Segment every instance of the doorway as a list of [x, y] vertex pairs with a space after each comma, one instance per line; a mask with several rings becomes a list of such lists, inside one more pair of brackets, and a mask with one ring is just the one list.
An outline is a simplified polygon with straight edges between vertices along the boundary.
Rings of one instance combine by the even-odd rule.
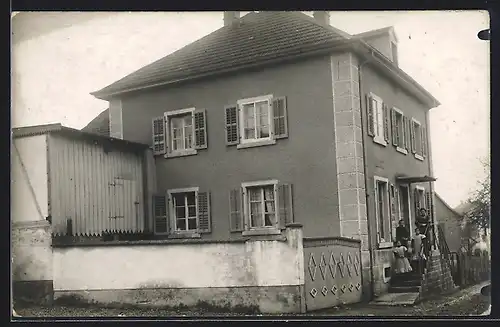
[[402, 219], [409, 230], [410, 234], [410, 238], [412, 238], [413, 237], [414, 229], [412, 222], [411, 216], [410, 203], [410, 199], [409, 186], [407, 185], [400, 185], [399, 188], [399, 205], [400, 219]]

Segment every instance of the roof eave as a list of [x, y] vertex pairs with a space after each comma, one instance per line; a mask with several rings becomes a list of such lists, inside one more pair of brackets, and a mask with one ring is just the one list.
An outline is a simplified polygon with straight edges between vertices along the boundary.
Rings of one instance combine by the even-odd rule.
[[101, 92], [105, 89], [89, 93], [99, 99], [108, 101], [115, 97], [131, 92], [180, 83], [212, 76], [214, 76], [263, 66], [291, 61], [299, 60], [303, 58], [326, 54], [347, 48], [356, 40], [345, 40], [340, 44], [336, 45], [304, 52], [297, 55], [286, 57], [282, 57], [268, 60], [264, 62], [260, 62], [218, 70], [211, 71], [206, 73], [188, 76], [181, 78], [153, 84], [148, 84], [143, 86], [109, 92]]
[[357, 39], [358, 44], [354, 44], [354, 49], [366, 57], [368, 54], [368, 57], [374, 59], [374, 63], [380, 66], [401, 84], [407, 88], [410, 92], [426, 105], [428, 110], [429, 110], [442, 104], [440, 102], [412, 78], [382, 54], [377, 51], [377, 50], [361, 39]]

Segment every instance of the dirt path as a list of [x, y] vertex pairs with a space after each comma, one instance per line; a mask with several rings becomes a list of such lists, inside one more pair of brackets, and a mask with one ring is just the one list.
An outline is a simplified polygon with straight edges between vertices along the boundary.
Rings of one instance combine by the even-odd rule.
[[[431, 300], [414, 306], [406, 306], [390, 307], [361, 304], [350, 307], [340, 308], [335, 308], [307, 314], [307, 316], [374, 316], [463, 316], [478, 315], [485, 311], [490, 304], [490, 299], [484, 297], [479, 294], [480, 289], [483, 284], [476, 285], [458, 292], [435, 300]], [[32, 306], [23, 308], [16, 308], [17, 313], [23, 317], [155, 317], [159, 318], [178, 317], [209, 317], [242, 316], [241, 314], [233, 313], [220, 313], [193, 311], [188, 311], [176, 312], [163, 309], [129, 308], [125, 309], [90, 307], [82, 308], [54, 306], [56, 307], [44, 307]]]

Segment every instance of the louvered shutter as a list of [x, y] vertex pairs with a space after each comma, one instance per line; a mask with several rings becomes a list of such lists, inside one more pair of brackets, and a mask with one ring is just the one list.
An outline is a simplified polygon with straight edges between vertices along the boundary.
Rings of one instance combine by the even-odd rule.
[[168, 209], [168, 199], [164, 194], [160, 195], [153, 195], [153, 202], [154, 224], [154, 234], [166, 234], [169, 232]]
[[198, 229], [200, 233], [211, 233], [211, 220], [210, 203], [211, 197], [210, 192], [198, 192], [198, 220], [199, 224]]
[[157, 117], [152, 120], [152, 141], [153, 153], [154, 155], [165, 154], [166, 152], [166, 128], [165, 116], [160, 116], [162, 117]]
[[416, 142], [415, 131], [414, 124], [412, 120], [409, 120], [410, 125], [410, 129], [411, 145], [411, 149], [412, 153], [416, 153]]
[[372, 98], [368, 93], [366, 96], [367, 116], [367, 131], [368, 135], [373, 137], [375, 134], [374, 117], [374, 113], [373, 102]]
[[397, 124], [396, 112], [394, 108], [392, 108], [391, 111], [391, 116], [392, 136], [392, 142], [394, 146], [399, 146], [399, 140], [401, 137], [399, 134], [399, 132]]
[[392, 240], [395, 240], [397, 223], [397, 201], [396, 190], [394, 184], [390, 183], [390, 196], [391, 216], [391, 230]]
[[379, 191], [378, 182], [375, 182], [374, 189], [374, 195], [376, 214], [375, 212], [377, 230], [376, 231], [377, 239], [377, 243], [381, 241], [381, 236], [380, 229], [384, 226], [380, 226], [380, 217], [379, 198]]
[[422, 143], [422, 154], [424, 158], [426, 157], [427, 153], [427, 139], [426, 128], [424, 127], [422, 127], [422, 139], [421, 137]]
[[288, 132], [287, 109], [287, 104], [286, 97], [278, 97], [273, 99], [273, 104], [274, 126], [274, 136], [276, 139], [287, 138], [288, 136]]
[[229, 216], [230, 220], [230, 232], [236, 232], [243, 231], [244, 227], [243, 218], [243, 212], [242, 208], [243, 202], [242, 203], [243, 198], [243, 194], [241, 188], [237, 188], [239, 189], [234, 189], [230, 191], [229, 200], [229, 204], [230, 212]]
[[206, 109], [198, 109], [194, 111], [194, 132], [195, 140], [194, 149], [207, 149], [207, 134], [206, 113]]
[[236, 105], [233, 105], [225, 107], [225, 125], [226, 145], [235, 145], [239, 143], [239, 120], [237, 107]]
[[285, 228], [287, 224], [294, 222], [293, 211], [293, 193], [292, 184], [287, 184], [283, 183], [278, 185], [277, 190], [278, 201], [279, 213], [279, 224], [278, 224], [280, 228]]
[[405, 149], [408, 151], [410, 151], [410, 143], [411, 137], [410, 132], [409, 121], [408, 117], [404, 116], [404, 131], [405, 137], [404, 135], [405, 145]]
[[384, 124], [384, 139], [388, 144], [390, 141], [390, 122], [389, 111], [387, 106], [384, 102], [383, 106]]

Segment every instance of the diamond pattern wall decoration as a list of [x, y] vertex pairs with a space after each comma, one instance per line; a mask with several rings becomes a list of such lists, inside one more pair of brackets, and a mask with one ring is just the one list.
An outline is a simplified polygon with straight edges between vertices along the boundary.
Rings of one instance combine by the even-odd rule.
[[319, 266], [319, 268], [323, 279], [324, 281], [326, 276], [326, 272], [327, 266], [325, 256], [323, 252], [322, 251]]
[[337, 262], [334, 256], [333, 250], [330, 254], [330, 257], [328, 265], [329, 267], [330, 273], [333, 279], [334, 278], [336, 277], [337, 266]]
[[344, 277], [345, 273], [345, 262], [344, 257], [342, 252], [340, 255], [340, 259], [337, 264], [338, 268], [342, 278]]
[[358, 255], [355, 255], [354, 262], [354, 267], [356, 275], [357, 276], [359, 276], [360, 272], [360, 260]]
[[321, 291], [324, 296], [326, 296], [328, 293], [328, 288], [325, 286], [323, 286], [322, 291]]
[[347, 255], [347, 262], [346, 266], [349, 277], [352, 277], [352, 270], [351, 266], [353, 265], [352, 258], [349, 252]]
[[331, 291], [335, 296], [338, 290], [337, 286], [335, 284], [334, 286], [332, 286]]
[[358, 290], [361, 288], [361, 284], [358, 282], [355, 287], [356, 287], [357, 291]]
[[343, 284], [340, 289], [341, 289], [342, 293], [345, 293], [347, 288], [348, 287], [344, 284]]
[[353, 292], [354, 287], [355, 286], [351, 283], [348, 288], [350, 292]]
[[316, 296], [318, 292], [316, 289], [317, 288], [312, 288], [310, 292], [310, 293], [313, 298], [316, 297]]
[[315, 276], [317, 268], [317, 265], [315, 260], [314, 257], [313, 252], [312, 254], [311, 252], [310, 257], [308, 264], [308, 268], [312, 282], [313, 281], [315, 280]]

